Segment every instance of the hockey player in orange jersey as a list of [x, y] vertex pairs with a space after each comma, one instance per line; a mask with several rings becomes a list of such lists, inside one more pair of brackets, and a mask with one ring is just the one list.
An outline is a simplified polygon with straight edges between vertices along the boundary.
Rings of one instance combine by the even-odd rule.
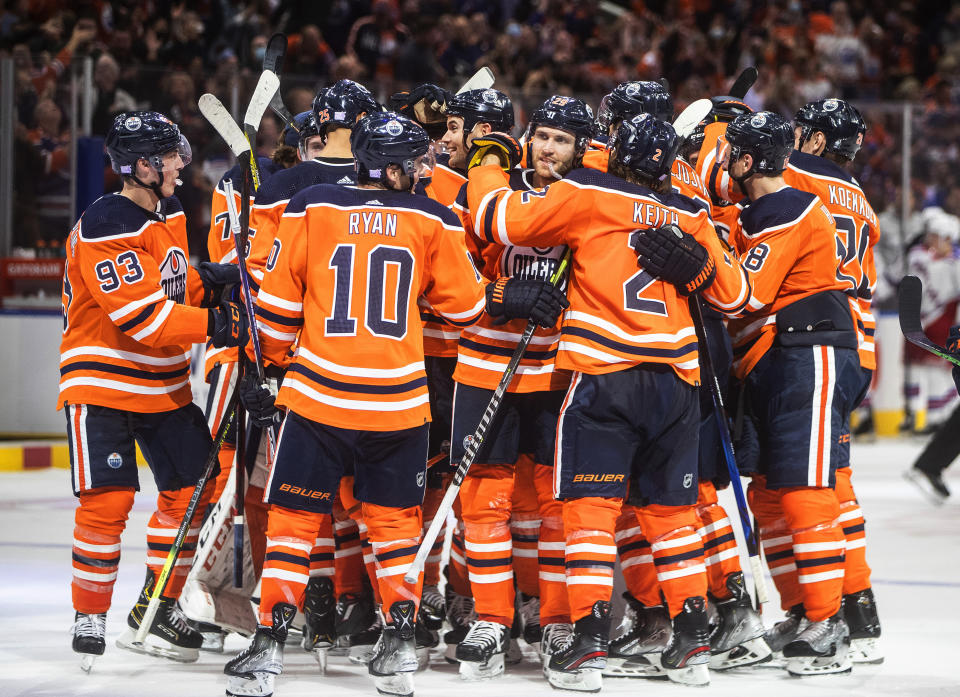
[[768, 112], [740, 115], [727, 126], [725, 155], [718, 159], [729, 177], [749, 200], [741, 215], [737, 246], [742, 265], [749, 272], [753, 289], [746, 313], [729, 324], [734, 346], [734, 375], [742, 382], [746, 416], [738, 454], [743, 472], [755, 475], [747, 493], [765, 542], [764, 546], [788, 619], [766, 634], [772, 650], [782, 650], [790, 674], [805, 675], [849, 671], [849, 633], [842, 611], [845, 542], [835, 488], [835, 469], [844, 459], [843, 438], [852, 404], [861, 386], [854, 312], [844, 292], [834, 221], [819, 197], [787, 186], [782, 175], [793, 147], [793, 128], [778, 115]]
[[[787, 185], [816, 194], [833, 216], [843, 251], [839, 276], [850, 285], [846, 291], [857, 309], [858, 352], [863, 378], [862, 386], [853, 406], [859, 405], [869, 389], [876, 364], [874, 335], [876, 323], [871, 312], [871, 300], [877, 281], [873, 249], [880, 235], [877, 217], [856, 180], [846, 170], [844, 166], [855, 158], [866, 132], [866, 125], [857, 109], [843, 100], [827, 99], [809, 103], [798, 111], [794, 118], [795, 148], [784, 174]], [[841, 435], [844, 452], [836, 473], [836, 491], [841, 507], [841, 520], [846, 540], [843, 598], [844, 615], [850, 630], [852, 662], [877, 663], [884, 661], [878, 640], [881, 630], [870, 580], [870, 568], [866, 561], [865, 520], [852, 486], [849, 462], [850, 435], [848, 431]]]
[[[236, 269], [209, 263], [198, 272], [189, 266], [185, 218], [174, 192], [180, 172], [190, 161], [190, 147], [175, 124], [157, 112], [131, 112], [117, 115], [105, 140], [113, 169], [123, 178], [122, 192], [101, 197], [87, 209], [69, 235], [63, 286], [63, 336], [61, 347], [59, 404], [66, 413], [74, 494], [78, 497], [73, 549], [74, 650], [84, 655], [85, 668], [104, 651], [105, 621], [120, 560], [120, 538], [138, 486], [135, 444], [139, 444], [160, 492], [148, 529], [147, 577], [141, 595], [127, 619], [127, 630], [117, 642], [122, 647], [184, 661], [196, 661], [202, 636], [187, 623], [176, 602], [193, 555], [200, 520], [195, 520], [161, 598], [161, 606], [144, 645], [132, 643], [147, 603], [213, 443], [201, 410], [191, 400], [189, 355], [191, 345], [211, 337], [215, 346], [241, 346], [248, 338], [245, 315], [237, 305], [220, 300], [225, 285], [238, 281]], [[209, 487], [201, 500], [201, 511], [209, 495]]]
[[[540, 617], [557, 647], [570, 632], [569, 609], [557, 565], [564, 563], [561, 505], [553, 499], [552, 480], [553, 455], [557, 417], [571, 374], [553, 367], [559, 337], [558, 317], [545, 316], [527, 349], [475, 461], [463, 482], [461, 505], [466, 534], [467, 565], [478, 618], [456, 651], [461, 677], [468, 679], [490, 678], [502, 673], [514, 618], [516, 561], [511, 522], [523, 525], [542, 519], [539, 538], [543, 552], [540, 581], [532, 590], [542, 601]], [[451, 444], [451, 461], [460, 461], [527, 323], [512, 316], [488, 317], [461, 332], [457, 366]], [[509, 188], [531, 196], [544, 196], [544, 188], [577, 168], [594, 132], [593, 113], [583, 100], [554, 94], [533, 113], [527, 132], [527, 161], [532, 168], [509, 171]], [[494, 260], [488, 274], [504, 287], [526, 287], [530, 291], [549, 295], [560, 310], [563, 292], [548, 283], [566, 250], [563, 245], [519, 246], [487, 242], [483, 255]], [[532, 492], [516, 492], [517, 459], [528, 451], [535, 460]], [[513, 499], [534, 494], [539, 516], [512, 520]], [[458, 198], [469, 212], [466, 187]], [[550, 638], [540, 643], [545, 656], [550, 652]], [[475, 137], [474, 144], [497, 136]], [[524, 594], [523, 603], [533, 602]]]
[[[659, 579], [673, 617], [673, 638], [661, 658], [669, 676], [685, 682], [706, 683], [709, 653], [703, 547], [696, 532], [697, 456], [699, 410], [695, 386], [699, 376], [695, 332], [683, 294], [703, 289], [705, 298], [736, 311], [751, 294], [744, 270], [723, 251], [704, 206], [670, 192], [670, 173], [678, 144], [672, 127], [644, 114], [621, 124], [611, 144], [607, 173], [577, 169], [538, 197], [509, 191], [496, 167], [474, 167], [470, 172], [468, 192], [476, 233], [503, 244], [567, 244], [573, 252], [573, 269], [556, 366], [576, 371], [558, 418], [553, 491], [562, 501], [566, 540], [565, 571], [574, 632], [562, 650], [552, 655], [546, 668], [551, 685], [578, 690], [599, 690], [608, 644], [610, 600], [615, 559], [614, 528], [629, 480], [632, 500], [641, 503], [642, 522], [652, 542]], [[671, 224], [681, 225], [709, 250], [671, 283], [659, 281], [638, 265], [630, 243], [640, 230]], [[497, 159], [495, 142], [471, 158], [485, 164]], [[645, 452], [641, 467], [631, 470], [637, 452]]]
[[[285, 365], [290, 347], [298, 339], [297, 354], [290, 364], [275, 403], [287, 409], [267, 490], [269, 504], [268, 544], [261, 589], [260, 625], [250, 647], [227, 664], [228, 694], [271, 695], [275, 676], [282, 668], [282, 648], [288, 626], [302, 600], [308, 577], [309, 558], [320, 516], [330, 514], [343, 475], [351, 472], [376, 561], [384, 627], [368, 669], [381, 693], [403, 695], [412, 693], [412, 673], [417, 667], [413, 638], [421, 583], [405, 584], [402, 576], [415, 555], [421, 531], [421, 510], [426, 471], [427, 428], [430, 419], [418, 308], [422, 297], [451, 324], [466, 325], [477, 320], [484, 307], [482, 280], [469, 259], [456, 216], [436, 202], [411, 194], [419, 176], [431, 167], [429, 140], [422, 128], [399, 115], [384, 111], [364, 118], [353, 131], [351, 145], [357, 161], [358, 187], [319, 185], [296, 194], [287, 205], [258, 297], [257, 312], [265, 361]], [[268, 389], [251, 382], [240, 385], [244, 402], [253, 417], [269, 423], [275, 410]]]

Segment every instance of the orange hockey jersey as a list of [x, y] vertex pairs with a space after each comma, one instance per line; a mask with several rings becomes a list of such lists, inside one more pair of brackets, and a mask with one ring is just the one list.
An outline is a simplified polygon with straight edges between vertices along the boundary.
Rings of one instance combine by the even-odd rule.
[[122, 410], [147, 413], [172, 410], [190, 402], [190, 345], [207, 340], [208, 310], [190, 305], [199, 302], [204, 292], [198, 273], [189, 266], [185, 217], [179, 201], [174, 197], [161, 201], [162, 214], [150, 213], [123, 195], [111, 194], [99, 198], [86, 210], [69, 235], [62, 293], [64, 327], [61, 347], [59, 408], [69, 404], [91, 404]]
[[836, 229], [829, 212], [816, 195], [789, 187], [784, 187], [778, 191], [764, 196], [744, 208], [740, 218], [741, 227], [737, 250], [742, 265], [749, 273], [752, 289], [745, 317], [730, 320], [728, 328], [732, 338], [734, 354], [733, 373], [739, 378], [744, 378], [773, 344], [776, 336], [776, 313], [787, 305], [821, 291], [846, 290], [846, 285], [836, 275], [840, 265], [836, 244]]
[[[498, 384], [527, 324], [527, 320], [517, 319], [498, 325], [493, 318], [485, 313], [476, 324], [461, 331], [454, 380], [459, 383], [494, 390]], [[536, 328], [508, 390], [517, 393], [566, 389], [571, 379], [570, 372], [555, 369], [555, 359], [560, 338], [560, 322], [550, 329]], [[492, 280], [505, 276], [528, 279], [549, 280], [558, 266], [566, 250], [565, 246], [507, 246], [487, 241], [483, 249], [484, 268], [482, 273]], [[547, 189], [536, 190], [533, 181], [533, 169], [513, 169], [508, 174], [508, 184], [511, 189], [542, 197]], [[464, 185], [457, 203], [469, 214], [467, 186]], [[472, 222], [467, 227], [472, 231]]]
[[856, 180], [839, 165], [822, 157], [795, 151], [791, 154], [784, 178], [788, 185], [817, 195], [832, 215], [838, 231], [837, 251], [843, 261], [837, 277], [847, 284], [847, 291], [856, 294], [855, 308], [858, 315], [859, 354], [861, 367], [876, 370], [875, 339], [876, 322], [871, 312], [872, 297], [877, 281], [873, 249], [879, 239], [880, 233], [877, 217]]
[[671, 284], [657, 280], [638, 266], [636, 256], [629, 244], [632, 230], [674, 223], [692, 235], [718, 260], [716, 280], [702, 296], [728, 313], [740, 312], [751, 295], [746, 272], [723, 250], [704, 206], [674, 193], [660, 195], [607, 173], [586, 168], [575, 170], [548, 188], [543, 195], [512, 191], [507, 187], [504, 172], [494, 165], [471, 169], [468, 188], [470, 208], [474, 216], [475, 233], [500, 244], [568, 245], [574, 254], [569, 296], [571, 307], [564, 313], [556, 367], [595, 374], [618, 371], [643, 363], [669, 363], [682, 379], [694, 385], [700, 380], [697, 341], [686, 299]]
[[429, 421], [430, 415], [418, 301], [422, 296], [434, 312], [456, 327], [475, 323], [485, 307], [484, 285], [463, 243], [463, 230], [453, 212], [426, 197], [388, 190], [318, 185], [296, 194], [287, 205], [258, 296], [256, 312], [265, 361], [283, 366], [287, 352], [300, 332], [298, 348], [279, 392], [277, 403], [313, 421], [342, 428], [383, 431], [415, 427]]

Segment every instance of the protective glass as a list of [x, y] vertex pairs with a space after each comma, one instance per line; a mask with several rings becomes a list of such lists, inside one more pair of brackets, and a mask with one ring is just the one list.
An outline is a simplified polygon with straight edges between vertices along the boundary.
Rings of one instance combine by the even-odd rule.
[[739, 158], [739, 148], [735, 158], [732, 153], [734, 151], [725, 138], [721, 137], [717, 141], [715, 148], [715, 161], [720, 165], [723, 170], [728, 170], [731, 161]]
[[607, 134], [610, 125], [613, 121], [613, 114], [609, 105], [610, 95], [608, 94], [603, 97], [598, 108], [596, 119], [596, 123], [602, 134]]
[[179, 143], [176, 147], [162, 154], [151, 156], [148, 160], [153, 168], [160, 172], [174, 171], [186, 167], [192, 160], [192, 149], [186, 137], [181, 134]]
[[403, 163], [404, 173], [411, 177], [414, 187], [420, 179], [428, 179], [432, 177], [436, 164], [436, 153], [432, 142], [425, 153], [413, 159], [407, 160]]

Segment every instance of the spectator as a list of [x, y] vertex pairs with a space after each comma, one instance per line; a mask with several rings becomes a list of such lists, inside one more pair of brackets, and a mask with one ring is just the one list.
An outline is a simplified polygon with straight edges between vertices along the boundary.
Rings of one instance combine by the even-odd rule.
[[93, 134], [105, 134], [116, 115], [125, 111], [131, 111], [137, 109], [137, 104], [132, 95], [117, 86], [120, 75], [119, 65], [109, 53], [102, 53], [95, 63], [94, 80], [96, 92], [96, 98], [92, 120], [92, 128]]
[[62, 111], [52, 99], [44, 98], [38, 102], [34, 111], [35, 128], [29, 132], [28, 138], [40, 156], [42, 163], [42, 173], [35, 185], [36, 189], [37, 241], [47, 243], [54, 241], [58, 242], [65, 237], [72, 223], [72, 212], [69, 207], [70, 200], [69, 153], [69, 132], [64, 128]]

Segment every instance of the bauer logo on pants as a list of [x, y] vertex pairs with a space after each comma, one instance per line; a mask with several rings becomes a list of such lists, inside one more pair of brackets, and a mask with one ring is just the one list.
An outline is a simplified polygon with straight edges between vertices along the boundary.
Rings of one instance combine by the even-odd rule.
[[110, 454], [107, 458], [107, 465], [113, 469], [119, 469], [123, 463], [122, 456], [118, 453], [115, 452]]
[[424, 488], [425, 472], [419, 472], [416, 477], [417, 487], [420, 488]]
[[692, 484], [692, 473], [688, 473], [684, 475], [683, 484], [683, 488], [689, 488]]

